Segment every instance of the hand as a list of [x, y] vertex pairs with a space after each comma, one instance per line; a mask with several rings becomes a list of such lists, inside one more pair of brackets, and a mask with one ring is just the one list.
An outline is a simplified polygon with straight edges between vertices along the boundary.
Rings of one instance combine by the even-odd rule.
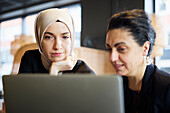
[[57, 62], [53, 62], [51, 65], [50, 70], [50, 74], [53, 75], [58, 75], [58, 72], [61, 71], [72, 70], [75, 65], [77, 61], [76, 57], [74, 56], [67, 56], [65, 60]]

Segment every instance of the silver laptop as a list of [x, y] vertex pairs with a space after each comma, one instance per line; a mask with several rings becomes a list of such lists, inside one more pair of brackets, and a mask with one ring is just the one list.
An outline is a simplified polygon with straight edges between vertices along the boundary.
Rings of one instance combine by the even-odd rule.
[[116, 75], [110, 76], [74, 75], [53, 76], [36, 74], [29, 74], [25, 75], [18, 75], [14, 76], [8, 75], [3, 76], [4, 100], [5, 101], [6, 113], [124, 113], [123, 85], [121, 77]]

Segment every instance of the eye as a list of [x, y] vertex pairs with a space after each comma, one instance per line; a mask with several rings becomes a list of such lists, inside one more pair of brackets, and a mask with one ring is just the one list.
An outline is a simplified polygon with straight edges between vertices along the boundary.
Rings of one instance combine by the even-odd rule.
[[125, 52], [126, 49], [121, 47], [117, 49], [119, 52]]
[[64, 38], [66, 39], [71, 37], [67, 36], [63, 36], [63, 38]]
[[48, 35], [44, 36], [44, 39], [49, 40], [54, 40], [54, 37], [52, 36], [46, 36]]
[[44, 36], [45, 39], [50, 39], [52, 37], [48, 36]]

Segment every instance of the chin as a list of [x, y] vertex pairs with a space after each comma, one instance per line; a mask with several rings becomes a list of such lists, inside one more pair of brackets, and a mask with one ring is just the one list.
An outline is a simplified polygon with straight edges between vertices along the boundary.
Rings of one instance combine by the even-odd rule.
[[125, 72], [120, 71], [116, 71], [116, 75], [117, 74], [121, 76], [127, 76], [127, 73]]
[[55, 58], [57, 59], [52, 59], [52, 62], [57, 62], [65, 60], [65, 58]]

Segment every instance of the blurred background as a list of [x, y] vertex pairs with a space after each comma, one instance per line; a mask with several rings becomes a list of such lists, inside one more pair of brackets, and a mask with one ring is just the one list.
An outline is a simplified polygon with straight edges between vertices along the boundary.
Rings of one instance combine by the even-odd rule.
[[[156, 30], [157, 34], [156, 44], [153, 51], [152, 58], [154, 59], [154, 63], [160, 68], [170, 73], [170, 12], [170, 0], [0, 0], [0, 80], [3, 75], [11, 74], [13, 64], [14, 56], [17, 50], [24, 45], [35, 42], [34, 33], [34, 20], [38, 12], [45, 9], [52, 8], [63, 8], [67, 9], [72, 16], [75, 22], [76, 31], [76, 35], [74, 47], [87, 47], [101, 50], [105, 50], [105, 40], [107, 23], [109, 18], [115, 13], [125, 10], [134, 9], [134, 8], [143, 9], [148, 12], [150, 18], [151, 18], [153, 26]], [[2, 85], [0, 85], [0, 90], [2, 90]]]

